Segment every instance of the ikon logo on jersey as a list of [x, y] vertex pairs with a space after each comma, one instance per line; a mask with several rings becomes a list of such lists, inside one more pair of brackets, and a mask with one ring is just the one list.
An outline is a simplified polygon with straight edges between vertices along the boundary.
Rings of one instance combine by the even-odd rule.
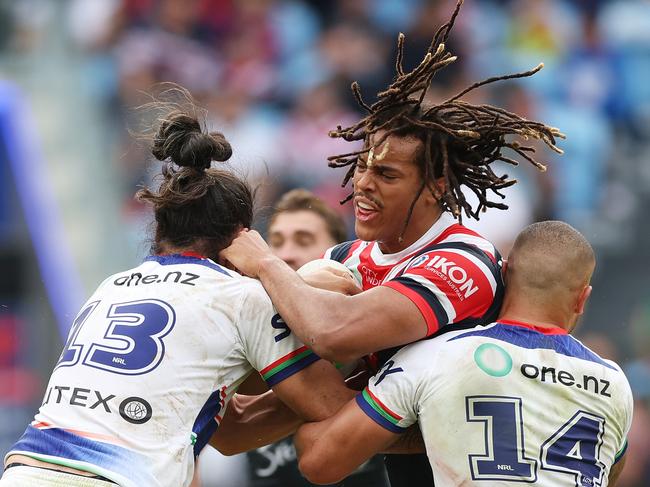
[[[467, 271], [462, 267], [445, 257], [438, 255], [434, 255], [427, 263], [425, 267], [431, 270], [443, 279], [448, 281], [452, 287], [457, 287], [457, 293], [465, 299], [468, 298], [479, 290], [479, 286], [474, 284], [474, 280], [467, 275]], [[421, 260], [424, 255], [414, 261], [415, 265], [420, 265], [428, 259]], [[414, 267], [413, 263], [410, 267]]]
[[78, 387], [73, 387], [56, 385], [50, 387], [47, 392], [42, 406], [56, 404], [62, 404], [101, 411], [105, 414], [113, 414], [118, 413], [126, 421], [132, 424], [143, 424], [150, 420], [152, 416], [153, 410], [149, 402], [142, 398], [134, 396], [128, 397], [117, 403], [117, 396], [113, 394], [105, 394], [96, 390]]

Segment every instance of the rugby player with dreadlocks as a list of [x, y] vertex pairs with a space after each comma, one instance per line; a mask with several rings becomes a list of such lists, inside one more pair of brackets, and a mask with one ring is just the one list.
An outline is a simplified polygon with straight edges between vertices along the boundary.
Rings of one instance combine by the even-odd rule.
[[[557, 152], [556, 139], [563, 136], [558, 130], [494, 106], [471, 104], [462, 100], [463, 95], [485, 84], [534, 75], [543, 65], [527, 72], [487, 79], [473, 85], [441, 103], [427, 104], [424, 100], [434, 74], [457, 59], [444, 46], [462, 4], [459, 0], [449, 21], [437, 31], [421, 64], [408, 73], [402, 67], [404, 36], [399, 34], [395, 81], [370, 106], [363, 101], [358, 84], [351, 85], [356, 99], [368, 114], [352, 127], [334, 129], [329, 135], [349, 141], [365, 141], [361, 150], [329, 158], [331, 167], [348, 167], [343, 186], [352, 180], [354, 190], [346, 200], [354, 201], [356, 239], [331, 248], [325, 256], [345, 264], [361, 281], [364, 292], [350, 296], [314, 289], [304, 283], [289, 266], [276, 257], [256, 231], [244, 231], [219, 255], [247, 275], [259, 278], [290, 329], [322, 358], [344, 362], [367, 356], [380, 368], [397, 348], [435, 334], [444, 327], [490, 323], [496, 319], [504, 294], [499, 253], [491, 243], [461, 224], [463, 215], [477, 219], [485, 208], [508, 208], [504, 204], [490, 199], [489, 194], [503, 197], [500, 190], [517, 182], [491, 170], [495, 160], [517, 165], [520, 158], [543, 170], [544, 166], [534, 159], [534, 148], [525, 145], [526, 140], [538, 139]], [[420, 455], [417, 468], [411, 455], [395, 455], [386, 459], [392, 485], [432, 485], [431, 471], [425, 455]], [[470, 206], [460, 187], [465, 186], [478, 195], [478, 206]]]

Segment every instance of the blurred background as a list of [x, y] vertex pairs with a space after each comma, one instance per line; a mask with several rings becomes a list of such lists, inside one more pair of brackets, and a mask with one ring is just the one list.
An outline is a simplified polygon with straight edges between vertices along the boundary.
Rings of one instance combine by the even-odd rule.
[[[337, 204], [348, 192], [339, 186], [345, 171], [328, 169], [325, 157], [352, 149], [346, 143], [327, 138], [327, 130], [356, 121], [360, 113], [348, 85], [358, 79], [367, 102], [392, 80], [397, 32], [406, 32], [405, 67], [417, 66], [437, 27], [448, 19], [455, 1], [407, 0], [0, 0], [0, 452], [4, 453], [24, 429], [40, 403], [47, 378], [62, 346], [62, 337], [86, 296], [108, 275], [137, 264], [148, 252], [150, 214], [132, 198], [139, 185], [148, 184], [161, 167], [151, 162], [145, 147], [130, 135], [138, 105], [148, 102], [157, 82], [173, 81], [185, 86], [208, 111], [208, 126], [223, 132], [234, 147], [233, 168], [258, 185], [258, 225], [263, 231], [265, 215], [280, 194], [294, 187], [310, 188], [351, 220], [351, 207]], [[540, 158], [550, 164], [545, 175], [525, 166], [504, 168], [521, 182], [506, 194], [510, 211], [489, 210], [479, 223], [464, 222], [492, 239], [505, 255], [518, 230], [537, 219], [563, 219], [580, 229], [595, 246], [598, 262], [591, 304], [577, 336], [598, 352], [624, 365], [636, 396], [635, 419], [622, 486], [650, 486], [650, 128], [650, 0], [467, 0], [447, 45], [460, 59], [436, 77], [429, 97], [440, 101], [482, 78], [530, 69], [543, 60], [546, 68], [532, 78], [490, 85], [467, 96], [473, 103], [491, 103], [561, 128], [567, 135], [562, 158], [546, 150]], [[225, 462], [216, 455], [202, 462], [203, 485], [245, 485], [238, 461]]]

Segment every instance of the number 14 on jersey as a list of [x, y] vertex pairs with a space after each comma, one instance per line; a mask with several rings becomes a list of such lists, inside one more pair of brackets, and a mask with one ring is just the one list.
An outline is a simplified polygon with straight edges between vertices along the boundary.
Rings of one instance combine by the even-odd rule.
[[473, 480], [497, 480], [519, 482], [536, 482], [538, 462], [542, 470], [554, 471], [574, 476], [576, 487], [592, 487], [601, 485], [605, 466], [599, 459], [600, 448], [606, 419], [580, 409], [563, 425], [541, 445], [538, 459], [525, 457], [524, 446], [523, 407], [521, 398], [502, 396], [466, 396], [466, 414], [468, 422], [479, 422], [484, 424], [485, 446], [485, 453], [468, 455]]

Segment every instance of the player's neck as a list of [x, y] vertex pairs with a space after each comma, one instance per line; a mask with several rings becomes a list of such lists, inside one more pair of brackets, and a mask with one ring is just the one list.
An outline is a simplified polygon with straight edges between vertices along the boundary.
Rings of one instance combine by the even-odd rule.
[[439, 211], [432, 212], [424, 217], [415, 219], [415, 214], [410, 221], [402, 236], [391, 239], [387, 239], [378, 241], [379, 247], [383, 254], [394, 254], [403, 251], [412, 245], [422, 237], [440, 219], [442, 212], [439, 208], [435, 208]]
[[537, 306], [533, 303], [528, 302], [524, 300], [509, 300], [506, 296], [498, 319], [511, 321], [522, 322], [543, 328], [561, 328], [570, 331], [573, 327], [576, 318], [556, 308], [544, 306]]
[[171, 245], [167, 243], [161, 242], [158, 248], [158, 253], [162, 255], [188, 254], [203, 255], [200, 249], [196, 248], [192, 246], [185, 246], [179, 247]]

